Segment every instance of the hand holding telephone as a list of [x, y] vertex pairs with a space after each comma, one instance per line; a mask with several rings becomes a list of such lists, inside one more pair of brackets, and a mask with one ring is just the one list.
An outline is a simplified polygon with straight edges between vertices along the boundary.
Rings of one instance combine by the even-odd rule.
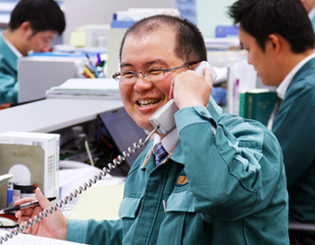
[[[176, 127], [175, 122], [174, 114], [178, 111], [178, 107], [176, 105], [174, 101], [174, 99], [172, 99], [162, 107], [157, 110], [149, 119], [152, 125], [156, 128], [157, 128], [158, 132], [162, 134], [167, 134], [171, 131]], [[208, 67], [209, 68], [211, 72], [213, 77], [213, 81], [216, 79], [217, 75], [215, 71], [211, 65], [206, 61], [202, 61], [194, 70], [196, 72], [202, 75], [203, 75], [203, 71], [204, 67]]]
[[213, 79], [213, 81], [215, 81], [217, 77], [217, 74], [213, 67], [206, 61], [203, 61], [193, 70], [199, 74], [204, 75], [203, 72], [204, 67], [208, 67], [210, 69]]

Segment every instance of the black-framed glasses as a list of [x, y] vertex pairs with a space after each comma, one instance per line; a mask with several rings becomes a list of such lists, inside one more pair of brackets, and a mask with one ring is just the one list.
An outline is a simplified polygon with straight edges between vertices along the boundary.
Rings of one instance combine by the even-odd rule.
[[179, 66], [165, 69], [160, 67], [151, 67], [139, 72], [129, 71], [125, 71], [117, 72], [112, 76], [117, 82], [126, 83], [131, 83], [135, 81], [139, 74], [141, 74], [145, 80], [151, 81], [153, 82], [162, 79], [165, 73], [173, 71], [177, 69], [183, 68], [187, 68], [192, 65], [199, 63], [200, 62], [192, 62]]

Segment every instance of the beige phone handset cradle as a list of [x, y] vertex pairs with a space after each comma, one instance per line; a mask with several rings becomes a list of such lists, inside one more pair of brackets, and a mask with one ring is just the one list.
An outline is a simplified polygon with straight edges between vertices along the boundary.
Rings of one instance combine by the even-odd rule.
[[[60, 200], [55, 204], [47, 209], [45, 209], [33, 218], [17, 227], [13, 230], [3, 236], [0, 236], [0, 244], [6, 241], [20, 233], [24, 231], [41, 221], [62, 206], [78, 196], [84, 191], [85, 191], [98, 181], [104, 177], [113, 169], [118, 165], [119, 165], [128, 157], [133, 153], [148, 143], [155, 132], [158, 131], [163, 134], [166, 134], [176, 127], [175, 123], [174, 114], [178, 109], [172, 98], [170, 101], [158, 110], [151, 116], [150, 121], [155, 128], [149, 134], [144, 141], [140, 138], [139, 143], [134, 143], [132, 147], [130, 147], [120, 155], [119, 154], [118, 159], [114, 159], [112, 163], [108, 163], [108, 167], [104, 167], [99, 173], [100, 174], [94, 176], [93, 179], [90, 179], [82, 185], [77, 188], [67, 196]], [[213, 68], [210, 66], [208, 62], [204, 61], [195, 68], [195, 71], [200, 74], [203, 74], [203, 68], [206, 66], [210, 68], [214, 81], [217, 75]]]

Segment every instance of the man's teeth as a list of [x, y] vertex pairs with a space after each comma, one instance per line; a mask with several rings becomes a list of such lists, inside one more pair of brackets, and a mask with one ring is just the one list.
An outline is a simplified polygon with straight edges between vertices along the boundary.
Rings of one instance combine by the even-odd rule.
[[160, 101], [157, 99], [149, 99], [147, 100], [139, 100], [138, 103], [140, 106], [145, 106], [152, 105]]

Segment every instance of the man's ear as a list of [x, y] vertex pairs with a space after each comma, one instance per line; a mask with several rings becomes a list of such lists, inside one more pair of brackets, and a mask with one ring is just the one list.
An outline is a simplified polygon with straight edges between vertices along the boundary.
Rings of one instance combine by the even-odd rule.
[[268, 47], [270, 51], [271, 49], [273, 53], [274, 52], [275, 55], [278, 55], [280, 52], [282, 47], [282, 43], [280, 37], [276, 34], [271, 34], [268, 36], [268, 40], [266, 42], [266, 50]]
[[33, 31], [31, 24], [29, 21], [25, 21], [27, 22], [23, 22], [18, 29], [19, 29], [22, 36], [25, 37], [30, 37], [28, 36], [32, 35]]

